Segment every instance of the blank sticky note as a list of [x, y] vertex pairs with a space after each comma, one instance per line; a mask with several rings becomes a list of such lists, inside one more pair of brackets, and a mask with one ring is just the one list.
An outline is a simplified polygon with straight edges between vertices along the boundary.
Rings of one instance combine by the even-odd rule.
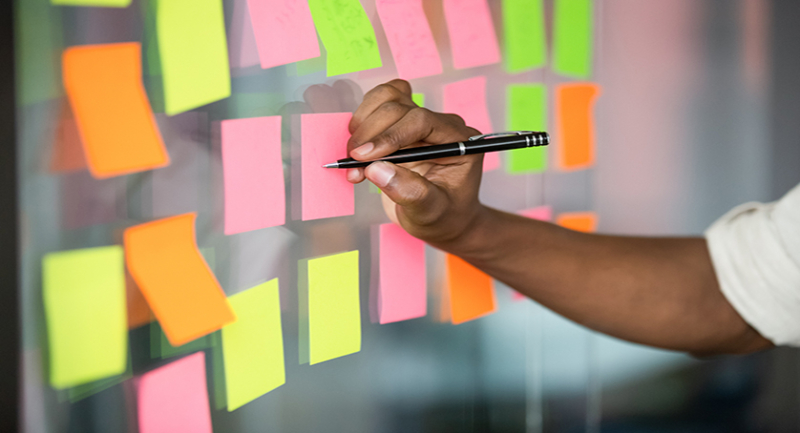
[[348, 126], [352, 113], [318, 113], [301, 115], [301, 193], [302, 221], [354, 214], [354, 185], [347, 181], [345, 170], [327, 169], [321, 165], [347, 157], [347, 141], [350, 136]]
[[544, 66], [547, 57], [543, 0], [502, 0], [503, 29], [504, 33], [504, 64], [507, 72], [516, 73]]
[[114, 7], [123, 8], [129, 6], [132, 0], [51, 0], [52, 5], [75, 6], [104, 7]]
[[227, 405], [228, 411], [232, 411], [278, 387], [285, 383], [285, 369], [278, 280], [274, 279], [232, 296], [229, 300], [237, 316], [237, 322], [222, 328], [222, 337]]
[[577, 170], [587, 168], [593, 164], [595, 159], [595, 142], [593, 111], [594, 102], [600, 93], [599, 85], [592, 83], [574, 83], [558, 85], [556, 89], [557, 138], [557, 144], [559, 168], [566, 170]]
[[141, 291], [172, 345], [176, 347], [217, 330], [234, 321], [235, 316], [216, 278], [198, 250], [195, 239], [195, 224], [196, 214], [192, 213], [158, 220], [128, 228], [124, 233], [124, 242], [128, 269]]
[[230, 62], [230, 66], [234, 68], [245, 68], [259, 64], [260, 60], [253, 27], [248, 5], [248, 0], [234, 0], [232, 13], [231, 24], [228, 30], [228, 47]]
[[399, 78], [408, 80], [442, 73], [442, 66], [439, 54], [423, 8], [422, 0], [376, 0], [376, 7], [394, 59]]
[[331, 76], [355, 72], [382, 66], [379, 49], [372, 25], [359, 0], [309, 0], [308, 2], [316, 28], [327, 52], [327, 76]]
[[[483, 134], [488, 134], [494, 132], [488, 111], [486, 97], [486, 86], [487, 80], [484, 75], [471, 78], [444, 85], [444, 93], [443, 108], [445, 112], [457, 114], [463, 118], [467, 125], [478, 130]], [[500, 167], [499, 153], [486, 153], [484, 157], [483, 171], [488, 171]]]
[[262, 69], [269, 68], [321, 56], [317, 36], [307, 0], [248, 0], [248, 4]]
[[409, 234], [401, 227], [392, 223], [379, 225], [379, 266], [378, 309], [379, 323], [384, 324], [426, 316], [427, 308], [427, 297], [425, 255], [425, 243]]
[[164, 85], [165, 110], [168, 115], [172, 115], [193, 109], [227, 97], [231, 93], [229, 66], [222, 0], [158, 0], [156, 20], [157, 37]]
[[43, 301], [47, 326], [50, 360], [50, 383], [54, 388], [63, 389], [124, 373], [127, 360], [127, 330], [123, 249], [118, 246], [109, 246], [51, 253], [44, 256], [42, 265], [43, 279]]
[[593, 0], [555, 0], [554, 5], [553, 36], [553, 60], [554, 70], [559, 74], [572, 77], [587, 78], [591, 75], [592, 70], [593, 46]]
[[359, 254], [357, 250], [343, 253], [307, 260], [309, 359], [311, 365], [361, 351], [361, 326], [359, 288]]
[[[510, 84], [507, 89], [507, 113], [508, 130], [513, 131], [525, 130], [532, 131], [547, 131], [547, 109], [546, 86], [537, 84]], [[507, 158], [508, 163], [507, 168], [508, 172], [513, 174], [518, 173], [537, 172], [544, 171], [547, 167], [548, 152], [546, 147], [534, 147], [536, 148], [517, 149], [510, 151]]]
[[500, 61], [500, 53], [491, 14], [486, 0], [444, 0], [443, 4], [445, 17], [450, 40], [453, 64], [456, 69], [463, 69], [492, 64]]
[[459, 324], [493, 313], [496, 309], [495, 294], [491, 277], [476, 268], [459, 257], [447, 253], [446, 261], [447, 287], [450, 304], [450, 316], [453, 324]]
[[596, 231], [598, 222], [597, 214], [593, 212], [572, 212], [559, 214], [556, 219], [556, 223], [561, 226], [573, 230], [583, 232], [591, 233]]
[[138, 383], [137, 398], [139, 433], [212, 433], [212, 427], [206, 381], [205, 352], [198, 352], [143, 374]]
[[412, 96], [412, 101], [417, 105], [420, 107], [425, 107], [425, 94], [423, 93], [413, 93]]
[[285, 224], [285, 198], [284, 177], [281, 150], [281, 116], [271, 116], [221, 121], [221, 128], [225, 218], [224, 231], [227, 235]]
[[165, 166], [170, 162], [142, 83], [141, 70], [141, 56], [139, 43], [119, 43], [121, 44], [91, 45], [67, 48], [63, 55], [62, 63], [64, 84], [78, 128], [90, 171], [97, 178], [106, 178]]

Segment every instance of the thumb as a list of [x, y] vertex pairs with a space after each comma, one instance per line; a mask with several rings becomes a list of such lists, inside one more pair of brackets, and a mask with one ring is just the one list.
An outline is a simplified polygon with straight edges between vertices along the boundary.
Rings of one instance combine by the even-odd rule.
[[400, 207], [397, 214], [402, 214], [402, 218], [415, 225], [427, 225], [433, 223], [443, 214], [447, 204], [448, 198], [444, 191], [437, 185], [415, 172], [391, 163], [381, 161], [373, 163], [365, 168], [365, 177], [378, 186], [386, 196]]

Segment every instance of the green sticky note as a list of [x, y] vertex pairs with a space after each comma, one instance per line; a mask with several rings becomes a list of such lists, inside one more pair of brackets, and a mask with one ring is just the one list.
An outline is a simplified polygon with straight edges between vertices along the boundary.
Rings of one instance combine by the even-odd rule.
[[543, 6], [543, 0], [503, 0], [502, 5], [503, 29], [504, 33], [505, 65], [506, 71], [510, 73], [516, 73], [544, 66], [546, 59], [546, 47], [545, 24]]
[[228, 298], [238, 320], [222, 329], [222, 342], [227, 402], [228, 411], [232, 411], [278, 387], [285, 383], [285, 371], [278, 280], [274, 279]]
[[119, 245], [51, 253], [43, 257], [43, 300], [47, 325], [50, 361], [50, 383], [54, 388], [62, 389], [87, 383], [123, 373], [127, 362], [127, 326], [125, 280], [123, 250]]
[[425, 105], [425, 94], [423, 93], [413, 93], [412, 95], [412, 99], [414, 103], [420, 107], [424, 107]]
[[231, 92], [226, 36], [225, 32], [222, 0], [158, 0], [156, 6], [156, 27], [161, 70], [164, 84], [165, 112], [170, 116], [228, 97]]
[[123, 8], [129, 6], [132, 0], [51, 0], [52, 5], [80, 6], [103, 7], [118, 7]]
[[51, 7], [48, 0], [25, 0], [15, 2], [14, 14], [15, 48], [16, 90], [17, 104], [28, 105], [60, 97], [62, 87], [60, 73], [61, 69], [59, 53], [63, 47], [60, 9]]
[[373, 27], [359, 0], [309, 0], [309, 5], [317, 31], [327, 52], [327, 76], [331, 76], [355, 72], [382, 66], [380, 54]]
[[[547, 131], [547, 109], [546, 86], [538, 84], [513, 84], [508, 86], [507, 91], [508, 130], [513, 131], [523, 130], [536, 131]], [[509, 173], [522, 173], [544, 171], [547, 167], [547, 147], [536, 147], [534, 148], [518, 149], [510, 151], [507, 158], [508, 164], [507, 168]]]
[[361, 343], [361, 327], [359, 289], [359, 257], [358, 250], [312, 259], [307, 261], [308, 305], [308, 327], [309, 359], [311, 365], [360, 351]]
[[593, 9], [592, 0], [555, 0], [554, 11], [554, 40], [553, 44], [554, 56], [554, 68], [557, 73], [567, 76], [581, 78], [589, 78], [592, 70], [592, 61]]

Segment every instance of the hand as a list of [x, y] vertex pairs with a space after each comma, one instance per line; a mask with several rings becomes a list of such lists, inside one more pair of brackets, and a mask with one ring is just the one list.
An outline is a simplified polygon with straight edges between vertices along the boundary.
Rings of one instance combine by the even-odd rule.
[[[451, 252], [476, 221], [482, 210], [478, 197], [482, 171], [483, 155], [466, 155], [397, 165], [385, 162], [376, 162], [363, 169], [348, 169], [347, 179], [355, 184], [368, 179], [381, 189], [384, 208], [389, 218], [411, 234], [437, 247]], [[370, 160], [382, 157], [404, 148], [463, 141], [481, 132], [469, 127], [458, 115], [437, 113], [419, 107], [412, 101], [410, 84], [402, 80], [393, 80], [369, 91], [354, 114], [349, 127], [352, 135], [348, 143], [348, 152], [353, 159]]]

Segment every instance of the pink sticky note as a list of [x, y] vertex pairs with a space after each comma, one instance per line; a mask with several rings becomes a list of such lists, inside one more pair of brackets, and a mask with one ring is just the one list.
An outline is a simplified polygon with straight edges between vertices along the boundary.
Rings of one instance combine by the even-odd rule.
[[486, 0], [444, 0], [443, 5], [446, 22], [449, 35], [454, 67], [458, 69], [463, 69], [496, 63], [500, 61], [500, 52], [490, 11]]
[[247, 0], [234, 0], [232, 23], [229, 32], [229, 49], [230, 65], [235, 68], [243, 68], [255, 65], [259, 63], [259, 54], [257, 49], [255, 35], [248, 8]]
[[144, 374], [138, 382], [138, 420], [140, 433], [212, 433], [211, 417], [207, 392], [206, 379], [205, 356], [204, 352], [198, 352]]
[[261, 64], [264, 69], [321, 56], [316, 31], [307, 0], [248, 0], [248, 4]]
[[[467, 125], [485, 134], [494, 132], [488, 112], [486, 98], [486, 84], [487, 80], [484, 75], [471, 78], [444, 85], [444, 111], [448, 113], [454, 113], [462, 117]], [[486, 153], [484, 157], [483, 172], [499, 168], [501, 164], [499, 154], [495, 153]]]
[[427, 308], [426, 269], [425, 264], [425, 246], [424, 242], [413, 237], [398, 225], [390, 223], [380, 225], [379, 232], [379, 280], [378, 301], [379, 323], [384, 324], [426, 316]]
[[301, 114], [301, 191], [302, 221], [354, 214], [354, 185], [346, 180], [346, 170], [330, 169], [322, 168], [322, 165], [347, 157], [347, 141], [350, 136], [348, 126], [352, 113], [314, 113], [316, 114]]
[[224, 231], [226, 235], [285, 224], [285, 199], [284, 178], [281, 153], [281, 116], [249, 118], [221, 121], [222, 153], [224, 187], [225, 227]]
[[[518, 213], [523, 216], [533, 219], [545, 221], [552, 221], [552, 207], [545, 205], [519, 211]], [[512, 300], [516, 302], [526, 299], [526, 297], [518, 292], [514, 291], [512, 293]]]
[[408, 80], [442, 73], [442, 66], [439, 54], [430, 28], [423, 9], [422, 0], [377, 0], [376, 5], [400, 78]]

